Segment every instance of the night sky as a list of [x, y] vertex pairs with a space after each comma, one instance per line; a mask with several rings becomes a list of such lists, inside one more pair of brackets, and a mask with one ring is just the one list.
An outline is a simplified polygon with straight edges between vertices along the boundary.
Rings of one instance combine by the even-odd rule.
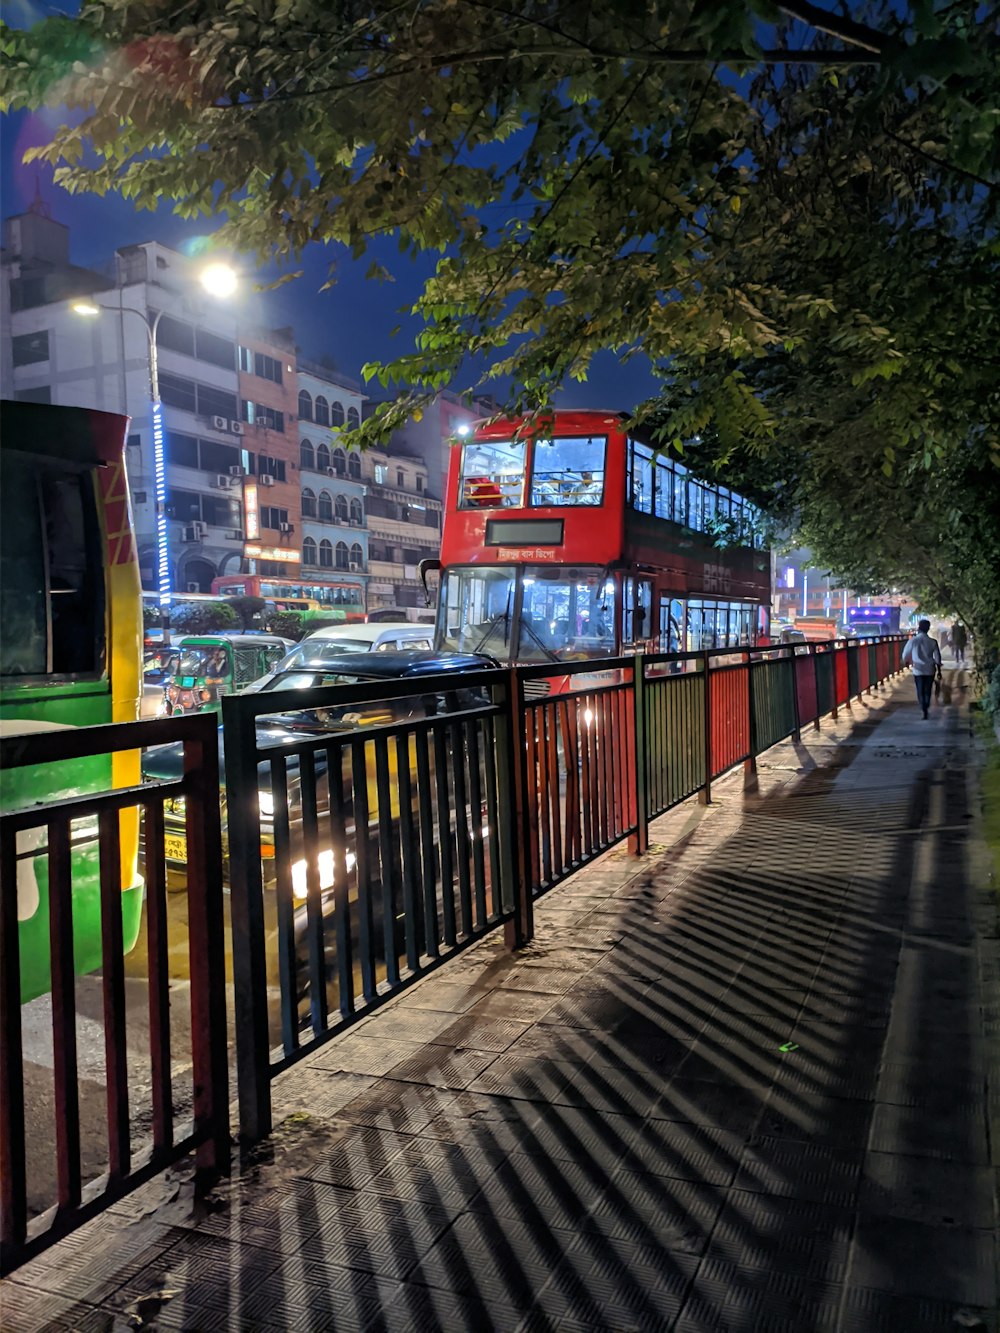
[[[303, 277], [261, 298], [248, 292], [242, 299], [244, 311], [253, 322], [294, 327], [301, 354], [315, 360], [332, 357], [340, 373], [360, 382], [362, 365], [369, 360], [389, 360], [411, 351], [418, 321], [399, 312], [414, 301], [437, 259], [437, 254], [413, 261], [401, 256], [393, 238], [375, 243], [368, 256], [355, 264], [345, 247], [312, 246], [303, 258]], [[53, 184], [51, 171], [44, 165], [23, 166], [21, 159], [25, 148], [46, 142], [61, 119], [56, 110], [2, 118], [1, 132], [3, 216], [28, 210], [38, 188], [53, 217], [71, 229], [71, 259], [83, 267], [107, 261], [117, 246], [155, 239], [185, 252], [196, 249], [208, 230], [175, 217], [167, 204], [154, 213], [136, 210], [131, 203], [116, 196], [71, 196]], [[588, 383], [571, 385], [562, 396], [563, 405], [629, 410], [655, 389], [645, 361], [639, 356], [624, 367], [608, 352], [595, 360]], [[7, 21], [27, 25], [30, 14], [39, 17], [58, 8], [12, 0]], [[378, 259], [395, 277], [394, 283], [382, 283], [365, 280], [370, 258]], [[338, 264], [338, 283], [333, 289], [320, 292], [331, 258]], [[451, 387], [457, 391], [472, 387], [472, 369]], [[251, 282], [276, 278], [276, 270], [251, 276]], [[385, 395], [375, 380], [367, 388], [373, 398]], [[403, 327], [395, 339], [389, 335], [398, 324]], [[57, 6], [64, 13], [74, 5]]]

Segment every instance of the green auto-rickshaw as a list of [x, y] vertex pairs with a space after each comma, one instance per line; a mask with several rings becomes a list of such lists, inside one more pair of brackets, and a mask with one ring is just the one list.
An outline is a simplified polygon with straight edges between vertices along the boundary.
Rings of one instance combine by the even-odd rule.
[[294, 642], [274, 635], [234, 633], [185, 636], [176, 647], [180, 662], [166, 689], [168, 711], [173, 716], [205, 711], [220, 711], [222, 695], [239, 692], [252, 682], [267, 673], [295, 647]]

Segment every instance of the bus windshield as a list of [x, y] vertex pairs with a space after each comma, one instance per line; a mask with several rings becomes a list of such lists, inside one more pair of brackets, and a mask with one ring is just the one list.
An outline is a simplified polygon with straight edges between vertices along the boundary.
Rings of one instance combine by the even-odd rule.
[[564, 567], [526, 566], [523, 571], [520, 606], [516, 607], [517, 573], [512, 567], [454, 568], [445, 573], [441, 594], [441, 625], [437, 649], [481, 653], [503, 660], [534, 662], [587, 659], [615, 652], [614, 618], [615, 594], [613, 582], [598, 567]]
[[[537, 440], [530, 446], [520, 440], [473, 441], [463, 446], [461, 506], [465, 508], [534, 507], [600, 505], [603, 501], [607, 446], [606, 436], [556, 436]], [[525, 499], [525, 478], [528, 471], [531, 476]]]

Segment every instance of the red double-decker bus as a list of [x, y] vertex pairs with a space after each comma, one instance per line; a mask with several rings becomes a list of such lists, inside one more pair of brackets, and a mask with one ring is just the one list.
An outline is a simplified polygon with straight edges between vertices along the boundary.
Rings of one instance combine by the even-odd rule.
[[640, 432], [627, 433], [624, 414], [591, 409], [554, 412], [536, 439], [521, 418], [476, 424], [452, 451], [445, 508], [436, 643], [441, 650], [479, 651], [509, 662], [563, 661], [605, 657], [639, 649], [673, 653], [768, 643], [771, 561], [760, 537], [760, 512], [730, 489], [699, 479], [673, 457], [660, 456]]

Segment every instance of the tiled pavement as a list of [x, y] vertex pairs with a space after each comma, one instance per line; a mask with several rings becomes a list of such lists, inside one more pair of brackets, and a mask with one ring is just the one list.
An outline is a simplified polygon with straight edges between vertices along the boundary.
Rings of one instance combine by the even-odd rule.
[[962, 701], [921, 722], [907, 682], [767, 755], [752, 789], [735, 776], [718, 785], [712, 807], [685, 805], [654, 826], [655, 847], [642, 863], [615, 851], [539, 903], [536, 942], [515, 959], [493, 938], [469, 951], [277, 1082], [275, 1139], [205, 1205], [195, 1205], [183, 1174], [158, 1181], [0, 1287], [0, 1325], [13, 1333], [42, 1329], [435, 1330], [786, 1330], [790, 1333], [995, 1328], [1000, 958], [995, 895], [977, 828], [975, 754]]

